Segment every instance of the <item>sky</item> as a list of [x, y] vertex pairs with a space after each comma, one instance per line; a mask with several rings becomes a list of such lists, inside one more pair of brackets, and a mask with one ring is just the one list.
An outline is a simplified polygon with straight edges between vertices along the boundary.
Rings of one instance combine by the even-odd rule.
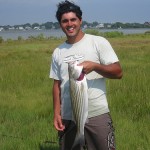
[[[113, 23], [117, 22], [128, 23], [139, 23], [150, 22], [150, 0], [71, 0], [75, 3], [80, 6], [81, 9], [83, 13], [83, 21], [92, 22], [96, 21], [100, 23]], [[0, 25], [19, 25], [27, 23], [33, 24], [34, 23], [38, 23], [40, 24], [48, 22], [57, 22], [56, 18], [55, 17], [55, 13], [57, 9], [57, 4], [63, 0], [0, 0]]]

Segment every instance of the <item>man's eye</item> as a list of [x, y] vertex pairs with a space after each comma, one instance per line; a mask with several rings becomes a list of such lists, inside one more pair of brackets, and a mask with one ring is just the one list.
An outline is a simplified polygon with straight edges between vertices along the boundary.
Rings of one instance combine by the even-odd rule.
[[71, 21], [71, 22], [75, 22], [77, 19], [76, 18], [72, 18]]
[[61, 23], [67, 23], [69, 21], [66, 19], [61, 21], [63, 22]]
[[[70, 21], [67, 19], [65, 19], [60, 22], [64, 23], [68, 23]], [[71, 22], [75, 22], [77, 19], [78, 18], [74, 18], [70, 19]]]

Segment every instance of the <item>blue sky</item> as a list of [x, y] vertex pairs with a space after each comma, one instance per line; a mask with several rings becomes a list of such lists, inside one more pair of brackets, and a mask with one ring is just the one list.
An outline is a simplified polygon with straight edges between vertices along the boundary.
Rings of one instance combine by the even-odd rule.
[[[124, 22], [123, 23], [129, 22], [132, 23], [136, 22], [139, 23], [143, 23], [147, 21], [150, 22], [150, 0], [71, 0], [80, 6], [83, 12], [83, 20], [89, 22], [98, 21], [96, 22], [104, 23]], [[0, 0], [0, 25], [15, 25], [29, 23], [44, 23], [49, 21], [56, 22], [55, 14], [56, 10], [57, 9], [56, 4], [63, 0]]]

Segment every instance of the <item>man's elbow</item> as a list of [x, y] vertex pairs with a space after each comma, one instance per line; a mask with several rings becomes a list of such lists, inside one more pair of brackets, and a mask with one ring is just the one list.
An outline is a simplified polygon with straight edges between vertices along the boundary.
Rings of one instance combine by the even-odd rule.
[[123, 75], [123, 74], [122, 70], [120, 70], [117, 75], [117, 79], [122, 79]]
[[117, 79], [121, 79], [123, 76], [123, 72], [121, 67], [118, 61], [117, 63], [116, 61], [115, 66], [116, 68], [114, 74], [115, 72], [115, 78]]

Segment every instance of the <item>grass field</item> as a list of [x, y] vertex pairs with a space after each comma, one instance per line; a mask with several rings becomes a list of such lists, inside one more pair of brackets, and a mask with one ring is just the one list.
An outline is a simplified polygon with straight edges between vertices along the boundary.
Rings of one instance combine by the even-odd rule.
[[[0, 150], [58, 150], [57, 139], [57, 134], [53, 127], [53, 123], [52, 118], [53, 118], [52, 103], [52, 80], [49, 79], [49, 72], [52, 50], [65, 39], [50, 39], [48, 40], [33, 40], [9, 41], [0, 43]], [[120, 150], [149, 150], [150, 144], [150, 135], [149, 137], [150, 129], [150, 35], [130, 35], [116, 38], [110, 38], [109, 40], [114, 48], [120, 60], [124, 74], [123, 79], [119, 80], [107, 80], [108, 99], [111, 112], [114, 123], [116, 133], [117, 149]]]

